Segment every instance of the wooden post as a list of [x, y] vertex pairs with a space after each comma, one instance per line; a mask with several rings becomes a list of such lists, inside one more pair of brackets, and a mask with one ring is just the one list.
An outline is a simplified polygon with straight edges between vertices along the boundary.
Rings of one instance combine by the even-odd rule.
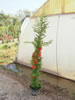
[[62, 11], [61, 9], [63, 15], [65, 12], [65, 0], [62, 0], [61, 4], [62, 2]]

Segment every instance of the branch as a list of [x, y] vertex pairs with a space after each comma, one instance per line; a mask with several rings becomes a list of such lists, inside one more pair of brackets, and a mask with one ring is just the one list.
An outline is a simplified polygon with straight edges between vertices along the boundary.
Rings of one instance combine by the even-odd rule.
[[34, 45], [34, 42], [31, 42], [27, 41], [23, 43], [30, 43]]
[[41, 45], [43, 46], [47, 46], [52, 43], [53, 40], [49, 40], [51, 41], [45, 42]]

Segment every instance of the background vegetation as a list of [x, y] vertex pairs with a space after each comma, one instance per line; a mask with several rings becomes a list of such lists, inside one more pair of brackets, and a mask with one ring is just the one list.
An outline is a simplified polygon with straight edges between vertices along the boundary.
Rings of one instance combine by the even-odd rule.
[[[3, 43], [4, 41], [6, 42], [6, 41], [9, 41], [13, 39], [14, 40], [14, 38], [19, 38], [20, 30], [21, 29], [21, 24], [22, 24], [22, 22], [24, 21], [25, 18], [27, 17], [30, 17], [30, 11], [26, 10], [25, 11], [19, 10], [16, 15], [13, 16], [8, 14], [7, 16], [3, 11], [0, 12], [0, 40], [2, 40]], [[5, 40], [7, 40], [5, 41]]]
[[0, 13], [0, 65], [2, 65], [14, 62], [16, 54], [17, 48], [19, 37], [20, 32], [21, 28], [21, 26], [23, 22], [26, 17], [30, 17], [30, 13], [32, 13], [30, 11], [26, 10], [25, 11], [19, 10], [16, 15], [5, 14], [2, 10]]

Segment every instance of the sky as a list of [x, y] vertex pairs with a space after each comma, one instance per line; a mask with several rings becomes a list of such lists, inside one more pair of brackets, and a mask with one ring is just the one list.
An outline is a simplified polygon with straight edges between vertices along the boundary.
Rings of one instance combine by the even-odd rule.
[[47, 1], [48, 0], [0, 0], [0, 11], [2, 11], [7, 14], [9, 13], [10, 14], [17, 14], [15, 13], [19, 10], [26, 10], [27, 9], [31, 11], [35, 11], [36, 9], [41, 8], [39, 7]]

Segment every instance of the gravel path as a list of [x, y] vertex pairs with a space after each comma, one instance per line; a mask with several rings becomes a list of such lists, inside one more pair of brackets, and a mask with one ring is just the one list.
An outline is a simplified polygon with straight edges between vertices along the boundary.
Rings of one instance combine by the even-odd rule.
[[0, 100], [71, 100], [67, 98], [68, 99], [64, 98], [63, 99], [60, 95], [57, 99], [57, 96], [55, 95], [51, 96], [53, 95], [50, 96], [47, 96], [43, 94], [41, 94], [37, 96], [32, 96], [30, 95], [30, 91], [25, 88], [24, 87], [22, 84], [15, 80], [9, 77], [8, 76], [1, 73], [0, 74]]

